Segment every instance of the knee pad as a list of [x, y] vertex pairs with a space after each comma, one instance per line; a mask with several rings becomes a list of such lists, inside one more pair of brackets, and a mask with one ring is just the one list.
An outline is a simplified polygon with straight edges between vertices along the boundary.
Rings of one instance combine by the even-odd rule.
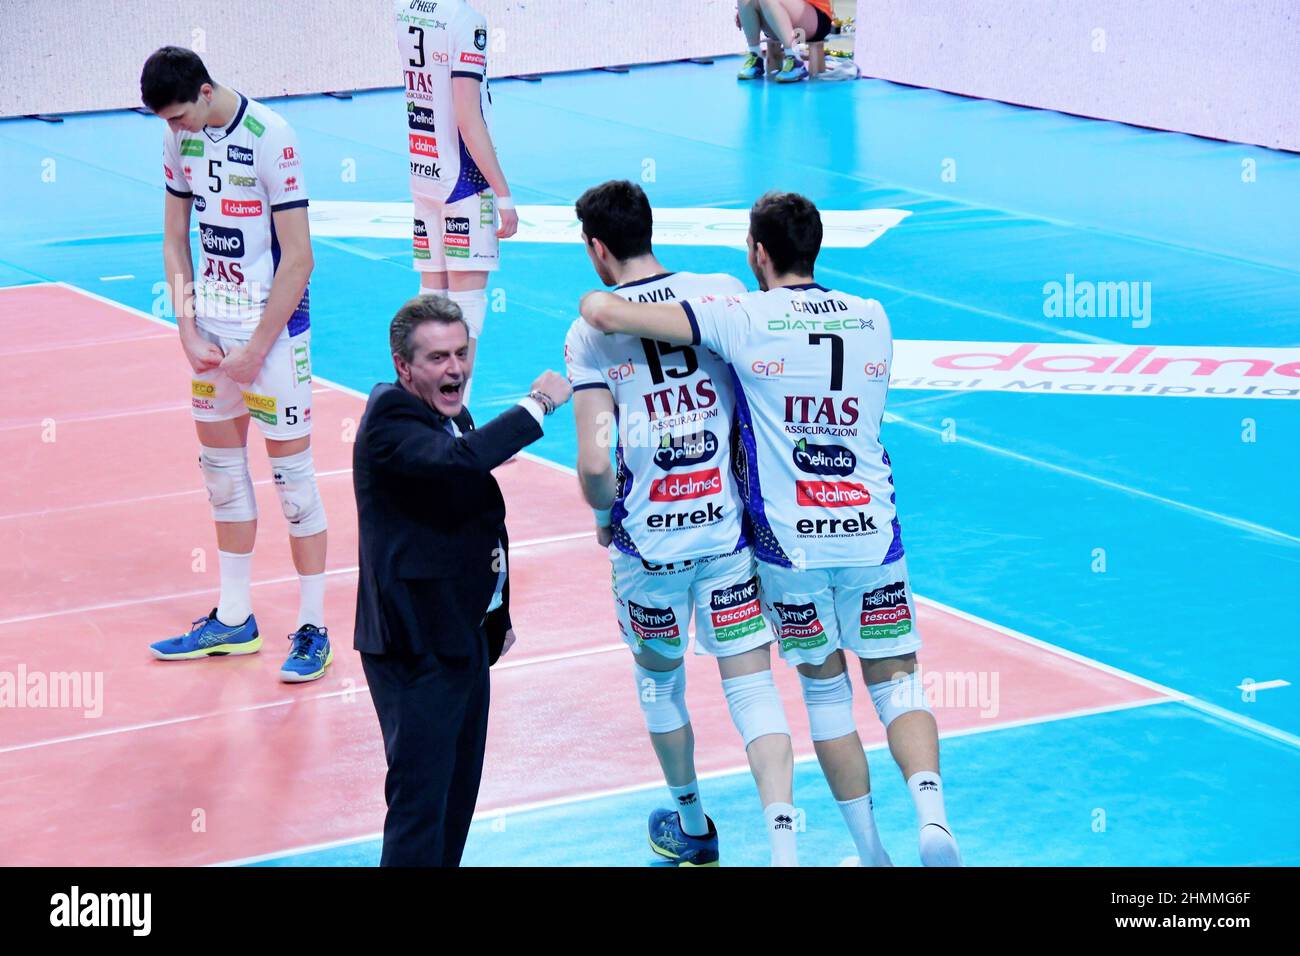
[[214, 520], [220, 522], [238, 522], [256, 520], [258, 513], [252, 481], [248, 469], [246, 448], [214, 448], [202, 446], [199, 461], [207, 490]]
[[292, 537], [307, 537], [326, 530], [327, 524], [323, 503], [320, 498], [315, 475], [311, 449], [309, 448], [299, 453], [286, 457], [270, 458], [275, 486]]
[[853, 690], [847, 671], [835, 677], [820, 679], [800, 675], [801, 686], [809, 718], [811, 738], [815, 741], [833, 740], [857, 731], [852, 710]]
[[459, 306], [469, 331], [469, 337], [473, 339], [480, 339], [484, 327], [487, 303], [486, 294], [486, 287], [482, 289], [454, 291], [447, 292], [448, 298]]
[[722, 680], [723, 691], [734, 723], [746, 746], [760, 737], [771, 734], [790, 734], [783, 707], [770, 670], [764, 670], [751, 674]]
[[918, 673], [914, 672], [897, 679], [869, 685], [868, 689], [882, 724], [887, 728], [898, 717], [910, 711], [930, 711], [928, 701]]
[[639, 700], [647, 728], [651, 733], [668, 733], [687, 725], [690, 719], [685, 700], [686, 676], [684, 664], [665, 672], [647, 670], [634, 662]]

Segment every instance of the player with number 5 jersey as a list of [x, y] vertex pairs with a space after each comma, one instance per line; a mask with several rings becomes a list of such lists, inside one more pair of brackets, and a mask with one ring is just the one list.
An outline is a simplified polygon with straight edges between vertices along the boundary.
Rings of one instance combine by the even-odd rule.
[[879, 438], [893, 356], [890, 324], [880, 303], [824, 287], [812, 276], [822, 237], [821, 215], [808, 199], [791, 193], [768, 193], [752, 206], [747, 247], [760, 292], [698, 298], [675, 304], [638, 304], [604, 293], [588, 293], [581, 305], [582, 317], [600, 332], [642, 335], [713, 350], [730, 365], [736, 387], [737, 467], [759, 562], [764, 604], [786, 660], [799, 670], [814, 745], [864, 865], [890, 865], [874, 824], [868, 768], [856, 729], [844, 651], [854, 654], [917, 808], [921, 859], [927, 865], [959, 865], [960, 858], [943, 806], [937, 731], [915, 663], [921, 640], [903, 552], [890, 460]]
[[[255, 420], [264, 438], [300, 584], [298, 620], [280, 679], [294, 684], [321, 678], [334, 657], [323, 622], [327, 523], [316, 479], [311, 448], [312, 381], [307, 287], [313, 265], [301, 158], [293, 128], [269, 108], [213, 81], [200, 58], [187, 48], [163, 47], [147, 58], [140, 78], [142, 102], [168, 124], [163, 150], [164, 218], [164, 262], [181, 344], [192, 370], [191, 407], [200, 448], [199, 462], [216, 530], [221, 586], [217, 607], [195, 620], [187, 633], [150, 644], [155, 658], [171, 661], [250, 654], [259, 650], [262, 641], [252, 607], [251, 571], [258, 512], [246, 450], [250, 420]], [[196, 277], [190, 239], [192, 214], [197, 214], [200, 269]]]

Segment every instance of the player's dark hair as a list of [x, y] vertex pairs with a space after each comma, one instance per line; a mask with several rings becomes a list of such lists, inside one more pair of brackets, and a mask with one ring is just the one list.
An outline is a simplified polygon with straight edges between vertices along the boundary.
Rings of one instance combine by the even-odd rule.
[[468, 329], [459, 305], [443, 295], [421, 294], [409, 300], [398, 310], [390, 324], [390, 351], [409, 363], [414, 359], [413, 334], [418, 327], [427, 322], [436, 322], [442, 324], [462, 323]]
[[813, 275], [814, 264], [822, 243], [823, 231], [820, 215], [814, 204], [801, 194], [771, 191], [765, 194], [756, 201], [750, 212], [750, 232], [755, 242], [764, 246], [778, 274]]
[[574, 210], [588, 240], [599, 239], [620, 262], [652, 252], [653, 217], [650, 204], [643, 190], [628, 180], [611, 180], [589, 189], [577, 200]]
[[140, 79], [141, 99], [145, 106], [154, 113], [174, 104], [196, 102], [203, 83], [214, 84], [201, 58], [191, 50], [174, 46], [165, 46], [155, 51], [145, 62]]

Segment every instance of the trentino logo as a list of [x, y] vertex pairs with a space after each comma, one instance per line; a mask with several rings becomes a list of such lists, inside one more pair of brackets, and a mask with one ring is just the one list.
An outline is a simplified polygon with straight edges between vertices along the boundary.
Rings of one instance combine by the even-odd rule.
[[659, 448], [655, 452], [654, 461], [657, 466], [665, 470], [681, 467], [688, 467], [702, 464], [711, 460], [718, 452], [719, 444], [717, 436], [708, 429], [694, 434], [675, 437], [667, 433], [662, 436]]
[[244, 238], [241, 230], [208, 224], [201, 224], [200, 235], [201, 242], [205, 251], [212, 255], [230, 258], [242, 258], [245, 250]]
[[805, 439], [800, 439], [793, 448], [792, 455], [793, 462], [800, 471], [821, 476], [832, 475], [846, 477], [852, 474], [857, 464], [856, 457], [852, 451], [840, 445], [823, 445], [811, 444]]
[[254, 155], [252, 150], [236, 145], [228, 145], [227, 152], [227, 158], [229, 162], [250, 166], [254, 164]]

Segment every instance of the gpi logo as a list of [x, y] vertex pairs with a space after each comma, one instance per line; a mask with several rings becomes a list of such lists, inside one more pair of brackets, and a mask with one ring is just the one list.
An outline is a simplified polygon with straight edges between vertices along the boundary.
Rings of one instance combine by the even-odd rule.
[[776, 361], [766, 361], [758, 360], [752, 363], [751, 370], [757, 375], [765, 377], [773, 377], [782, 375], [784, 371], [784, 358]]
[[629, 359], [617, 366], [613, 367], [608, 370], [607, 374], [611, 381], [620, 382], [631, 379], [635, 374], [635, 366], [630, 357]]

